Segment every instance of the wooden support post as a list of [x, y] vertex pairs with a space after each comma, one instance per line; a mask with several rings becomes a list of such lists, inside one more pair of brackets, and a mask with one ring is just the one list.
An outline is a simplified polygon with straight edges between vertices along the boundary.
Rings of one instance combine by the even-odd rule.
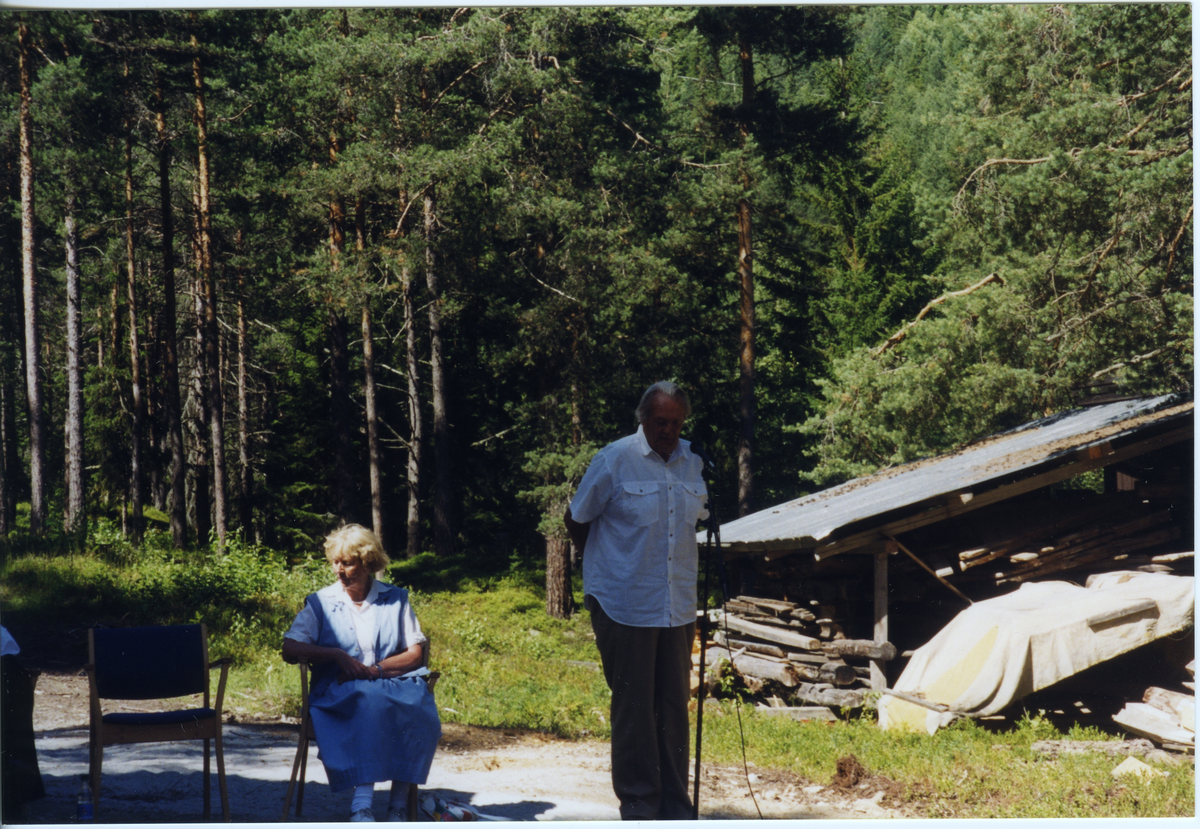
[[[888, 642], [888, 551], [875, 552], [874, 561], [874, 641], [881, 644]], [[871, 689], [875, 691], [881, 691], [888, 686], [883, 660], [871, 659], [870, 664]]]

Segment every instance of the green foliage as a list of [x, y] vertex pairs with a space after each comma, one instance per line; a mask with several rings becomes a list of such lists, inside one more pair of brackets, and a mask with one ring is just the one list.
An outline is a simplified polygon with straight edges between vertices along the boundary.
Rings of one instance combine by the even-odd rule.
[[520, 497], [536, 505], [543, 517], [538, 526], [538, 531], [547, 536], [564, 534], [563, 516], [576, 487], [586, 471], [588, 466], [600, 447], [591, 443], [585, 443], [566, 452], [540, 451], [535, 450], [527, 454], [523, 471], [543, 483], [518, 493]]
[[[952, 448], [972, 439], [1069, 407], [1095, 387], [1111, 382], [1132, 394], [1191, 388], [1192, 351], [1190, 94], [1185, 88], [1190, 56], [1188, 10], [1172, 5], [1135, 6], [978, 7], [917, 14], [907, 21], [899, 46], [911, 73], [933, 72], [931, 92], [918, 102], [896, 76], [891, 92], [923, 120], [894, 130], [916, 138], [937, 123], [956, 148], [952, 154], [934, 149], [924, 157], [946, 165], [939, 170], [914, 170], [918, 210], [935, 218], [926, 205], [939, 201], [943, 217], [924, 239], [940, 257], [929, 287], [946, 298], [890, 348], [859, 347], [835, 359], [829, 378], [820, 380], [821, 410], [799, 429], [816, 442], [817, 468], [804, 479], [820, 484]], [[1001, 280], [970, 290], [990, 273]], [[955, 192], [944, 187], [948, 171]]]
[[98, 522], [91, 531], [86, 553], [47, 557], [27, 555], [12, 558], [3, 567], [3, 587], [0, 592], [5, 609], [76, 620], [80, 624], [181, 624], [203, 622], [209, 626], [213, 652], [219, 656], [233, 656], [240, 663], [250, 662], [262, 649], [274, 649], [306, 595], [329, 581], [325, 562], [308, 561], [291, 568], [283, 555], [232, 536], [223, 555], [206, 550], [182, 553], [172, 549], [168, 532], [150, 531], [142, 547], [132, 548], [119, 530], [106, 522]]
[[[18, 168], [16, 23], [32, 30], [36, 265], [41, 278], [48, 433], [62, 435], [66, 393], [64, 205], [75, 193], [83, 292], [85, 435], [89, 520], [114, 520], [128, 503], [131, 393], [125, 243], [133, 241], [144, 397], [154, 415], [141, 444], [149, 502], [166, 511], [165, 332], [179, 339], [191, 533], [206, 443], [194, 332], [194, 183], [199, 179], [192, 58], [200, 59], [206, 81], [217, 305], [224, 342], [227, 481], [239, 482], [236, 312], [246, 312], [248, 522], [235, 510], [234, 530], [295, 557], [308, 555], [337, 521], [369, 515], [366, 438], [356, 432], [344, 461], [362, 478], [347, 515], [339, 515], [331, 408], [330, 318], [344, 318], [353, 332], [364, 307], [374, 324], [387, 546], [401, 550], [410, 448], [422, 450], [420, 547], [428, 546], [432, 481], [429, 303], [441, 313], [455, 524], [462, 558], [396, 571], [438, 588], [508, 572], [531, 573], [590, 448], [630, 432], [637, 395], [652, 380], [672, 376], [692, 394], [696, 425], [719, 464], [718, 490], [734, 492], [739, 343], [736, 202], [752, 203], [756, 312], [756, 489], [760, 507], [889, 464], [902, 463], [1074, 405], [1104, 383], [1133, 394], [1192, 387], [1191, 19], [1187, 4], [1025, 6], [364, 8], [119, 12], [14, 12], [0, 46], [0, 152]], [[29, 537], [13, 504], [29, 497], [28, 440], [21, 371], [21, 285], [0, 281], [0, 376], [8, 555], [78, 552], [78, 539]], [[0, 270], [19, 273], [20, 195], [15, 174], [1, 185]], [[403, 285], [410, 284], [423, 445], [411, 448]], [[355, 332], [349, 344], [349, 409], [361, 424], [363, 352]], [[65, 446], [56, 439], [47, 447], [51, 510], [61, 510]], [[215, 563], [196, 588], [215, 597], [236, 591]], [[133, 565], [138, 555], [114, 537], [102, 541], [104, 559]], [[125, 142], [131, 150], [133, 234], [126, 239]], [[175, 319], [167, 319], [163, 284], [169, 259], [177, 284]], [[423, 233], [425, 195], [436, 196], [432, 237]], [[171, 257], [162, 250], [167, 213], [175, 220]], [[1002, 279], [965, 293], [991, 273]]]

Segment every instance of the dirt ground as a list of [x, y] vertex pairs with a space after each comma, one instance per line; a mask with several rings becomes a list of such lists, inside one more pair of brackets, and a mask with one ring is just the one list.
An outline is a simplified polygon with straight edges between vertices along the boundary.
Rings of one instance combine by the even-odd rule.
[[[609, 783], [608, 743], [597, 741], [576, 742], [508, 729], [491, 729], [445, 724], [428, 789], [507, 819], [616, 819], [618, 810]], [[920, 817], [894, 782], [871, 773], [853, 756], [840, 758], [824, 780], [805, 780], [787, 771], [703, 764], [700, 795], [701, 819], [827, 819]], [[39, 756], [44, 777], [56, 774], [53, 746], [68, 738], [86, 746], [88, 698], [87, 679], [48, 665], [37, 683], [34, 726], [39, 738]], [[278, 786], [287, 779], [294, 753], [294, 724], [228, 720], [226, 758], [259, 755]], [[329, 819], [340, 820], [341, 806], [324, 806], [317, 797], [324, 777], [314, 752], [309, 764], [310, 795], [306, 795], [304, 820]], [[38, 804], [29, 804], [28, 819], [31, 823], [59, 823], [64, 809], [73, 807], [69, 791], [57, 806], [38, 811]], [[87, 761], [75, 745], [74, 761], [62, 779], [74, 779]], [[243, 809], [234, 813], [234, 821], [267, 819], [261, 814]], [[126, 710], [154, 710], [153, 702], [129, 703]], [[278, 801], [270, 798], [271, 820], [278, 820]], [[109, 756], [123, 749], [106, 751], [105, 770], [110, 770]], [[140, 822], [141, 818], [133, 814], [128, 822]]]

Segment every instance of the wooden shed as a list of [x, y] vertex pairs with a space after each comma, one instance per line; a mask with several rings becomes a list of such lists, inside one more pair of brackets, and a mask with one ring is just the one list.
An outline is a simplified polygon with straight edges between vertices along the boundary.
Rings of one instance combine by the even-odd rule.
[[[1125, 568], [1192, 575], [1194, 543], [1193, 400], [1189, 394], [1114, 401], [1065, 412], [985, 438], [956, 452], [884, 470], [723, 524], [719, 536], [736, 593], [806, 608], [836, 637], [894, 643], [899, 653], [921, 646], [969, 603], [1007, 593], [1026, 581], [1054, 579], [1082, 582], [1089, 574]], [[870, 662], [870, 687], [881, 690], [889, 681], [889, 664], [877, 659]]]

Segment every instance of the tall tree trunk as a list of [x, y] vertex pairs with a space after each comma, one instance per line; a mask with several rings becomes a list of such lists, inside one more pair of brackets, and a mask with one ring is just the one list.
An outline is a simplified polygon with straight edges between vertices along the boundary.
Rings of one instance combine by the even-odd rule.
[[356, 521], [355, 498], [355, 487], [351, 460], [353, 452], [353, 446], [350, 435], [351, 421], [348, 337], [346, 318], [330, 300], [328, 315], [330, 358], [330, 394], [331, 420], [334, 432], [334, 466], [338, 513], [343, 522], [350, 523]]
[[[97, 367], [103, 369], [105, 365], [105, 358], [106, 350], [104, 337], [97, 335]], [[97, 331], [101, 331], [103, 324], [103, 311], [102, 307], [96, 307], [96, 325]]]
[[22, 274], [25, 322], [25, 358], [27, 402], [30, 443], [30, 474], [31, 496], [30, 531], [35, 537], [43, 534], [47, 515], [45, 464], [45, 423], [42, 395], [40, 333], [38, 319], [39, 289], [35, 265], [34, 173], [31, 148], [32, 136], [30, 48], [30, 34], [27, 26], [22, 23], [19, 27], [19, 153], [20, 161]]
[[[161, 334], [161, 306], [153, 313], [147, 313], [144, 319], [145, 330], [144, 347], [146, 371], [144, 389], [146, 431], [150, 461], [147, 465], [149, 503], [157, 510], [165, 514], [169, 513], [168, 466], [163, 463], [169, 458], [163, 398], [164, 392], [160, 374], [153, 369], [163, 365]], [[153, 285], [154, 274], [147, 256], [142, 263], [141, 283], [143, 287]]]
[[362, 309], [362, 324], [365, 398], [371, 499], [371, 508], [373, 529], [383, 544], [385, 551], [388, 547], [384, 525], [383, 502], [383, 490], [380, 443], [378, 434], [377, 397], [375, 374], [375, 358], [370, 309], [365, 303]]
[[15, 439], [13, 432], [13, 419], [10, 415], [12, 408], [13, 385], [7, 382], [7, 371], [3, 377], [6, 382], [0, 382], [0, 539], [7, 539], [12, 525], [12, 510], [10, 506], [13, 500], [13, 494], [15, 466], [12, 464], [13, 446]]
[[[382, 458], [378, 430], [377, 397], [374, 346], [369, 298], [364, 298], [361, 316], [363, 343], [364, 384], [372, 526], [384, 549], [389, 549], [383, 510]], [[365, 231], [366, 221], [364, 200], [360, 197], [355, 200], [355, 244], [357, 252], [361, 255], [365, 250]]]
[[[546, 547], [546, 613], [554, 618], [568, 619], [574, 609], [572, 587], [572, 572], [575, 558], [582, 555], [582, 550], [575, 551], [560, 522], [554, 521], [555, 530], [544, 536]], [[581, 388], [577, 376], [582, 360], [578, 332], [571, 324], [571, 361], [569, 370], [570, 376], [571, 446], [577, 450], [583, 439]], [[550, 504], [545, 514], [556, 516], [561, 515], [567, 507], [566, 501]], [[549, 485], [563, 482], [564, 478], [560, 476], [554, 481], [548, 474], [545, 483]], [[547, 421], [551, 413], [547, 412]]]
[[[740, 291], [739, 421], [738, 468], [738, 517], [749, 514], [753, 509], [753, 452], [755, 436], [755, 305], [752, 241], [752, 207], [747, 197], [739, 199], [737, 206], [738, 240], [738, 267]], [[748, 108], [754, 101], [754, 76], [753, 53], [749, 40], [743, 37], [740, 43], [739, 54], [742, 76], [742, 104]], [[743, 168], [743, 191], [749, 194], [752, 184], [748, 169]], [[748, 137], [748, 125], [742, 124], [743, 138]]]
[[[210, 182], [204, 78], [201, 58], [197, 52], [192, 64], [195, 93], [195, 118], [197, 130], [200, 242], [201, 251], [200, 264], [203, 291], [208, 404], [212, 454], [213, 515], [219, 549], [224, 551], [227, 533], [226, 469], [224, 455], [224, 412], [220, 370], [219, 331], [217, 317], [217, 296], [214, 271], [211, 229]], [[200, 47], [194, 34], [190, 40], [194, 50]]]
[[[126, 237], [125, 242], [126, 292], [129, 333], [131, 407], [130, 460], [130, 475], [129, 484], [130, 500], [129, 529], [132, 542], [139, 545], [142, 539], [143, 521], [141, 447], [143, 442], [144, 416], [141, 383], [141, 362], [138, 323], [138, 312], [136, 278], [133, 169], [132, 152], [133, 139], [132, 124], [127, 122], [125, 140], [125, 177]], [[128, 64], [124, 71], [128, 78]]]
[[434, 532], [435, 549], [439, 556], [451, 556], [454, 552], [452, 457], [449, 434], [445, 372], [441, 326], [442, 302], [438, 286], [440, 259], [437, 247], [437, 216], [436, 185], [431, 183], [424, 195], [424, 225], [426, 244], [426, 282], [429, 295], [429, 318], [431, 361], [431, 379], [435, 475]]
[[[254, 494], [250, 439], [248, 391], [247, 357], [249, 349], [245, 301], [245, 268], [239, 264], [237, 268], [237, 373], [238, 403], [238, 438], [240, 477], [239, 482], [239, 521], [245, 540], [254, 539], [253, 520], [253, 502]], [[243, 230], [238, 230], [238, 247], [240, 252], [243, 242]]]
[[409, 433], [406, 483], [407, 491], [406, 541], [406, 556], [413, 559], [420, 551], [421, 542], [420, 529], [420, 481], [422, 462], [423, 420], [420, 393], [419, 356], [417, 352], [415, 309], [413, 292], [414, 287], [408, 262], [404, 261], [401, 272], [404, 322], [406, 337], [406, 367], [408, 394]]
[[161, 77], [156, 74], [156, 129], [158, 145], [158, 175], [161, 219], [162, 275], [164, 298], [163, 315], [164, 319], [162, 372], [164, 384], [164, 402], [167, 424], [167, 436], [170, 454], [169, 512], [173, 543], [178, 550], [186, 545], [186, 467], [182, 429], [182, 419], [177, 336], [177, 309], [173, 225], [173, 214], [169, 173], [171, 156], [170, 140], [166, 130], [165, 103]]
[[197, 273], [192, 285], [192, 296], [195, 330], [195, 353], [192, 365], [192, 415], [189, 419], [189, 428], [191, 436], [191, 459], [188, 465], [194, 514], [192, 519], [198, 544], [203, 545], [208, 543], [212, 525], [211, 521], [210, 476], [211, 465], [209, 449], [209, 421], [208, 396], [206, 392], [206, 365], [207, 339], [201, 274]]
[[571, 588], [570, 542], [564, 533], [556, 532], [544, 536], [546, 547], [546, 613], [553, 618], [564, 619], [570, 618], [573, 608], [573, 596]]
[[66, 270], [67, 386], [67, 412], [65, 428], [67, 494], [64, 506], [63, 531], [69, 536], [79, 535], [86, 526], [84, 496], [84, 445], [83, 436], [82, 327], [80, 297], [80, 278], [78, 260], [78, 242], [75, 216], [76, 210], [76, 198], [73, 175], [68, 177], [64, 222]]
[[[331, 294], [328, 299], [328, 322], [330, 341], [330, 402], [331, 424], [334, 434], [334, 472], [338, 514], [342, 521], [348, 523], [356, 521], [355, 498], [355, 486], [352, 461], [353, 445], [351, 437], [351, 408], [347, 322], [344, 315], [335, 303], [335, 299]], [[335, 273], [340, 269], [341, 257], [345, 248], [345, 204], [339, 196], [330, 201], [330, 233], [331, 267]], [[336, 136], [331, 136], [330, 161], [336, 160], [339, 146]]]

